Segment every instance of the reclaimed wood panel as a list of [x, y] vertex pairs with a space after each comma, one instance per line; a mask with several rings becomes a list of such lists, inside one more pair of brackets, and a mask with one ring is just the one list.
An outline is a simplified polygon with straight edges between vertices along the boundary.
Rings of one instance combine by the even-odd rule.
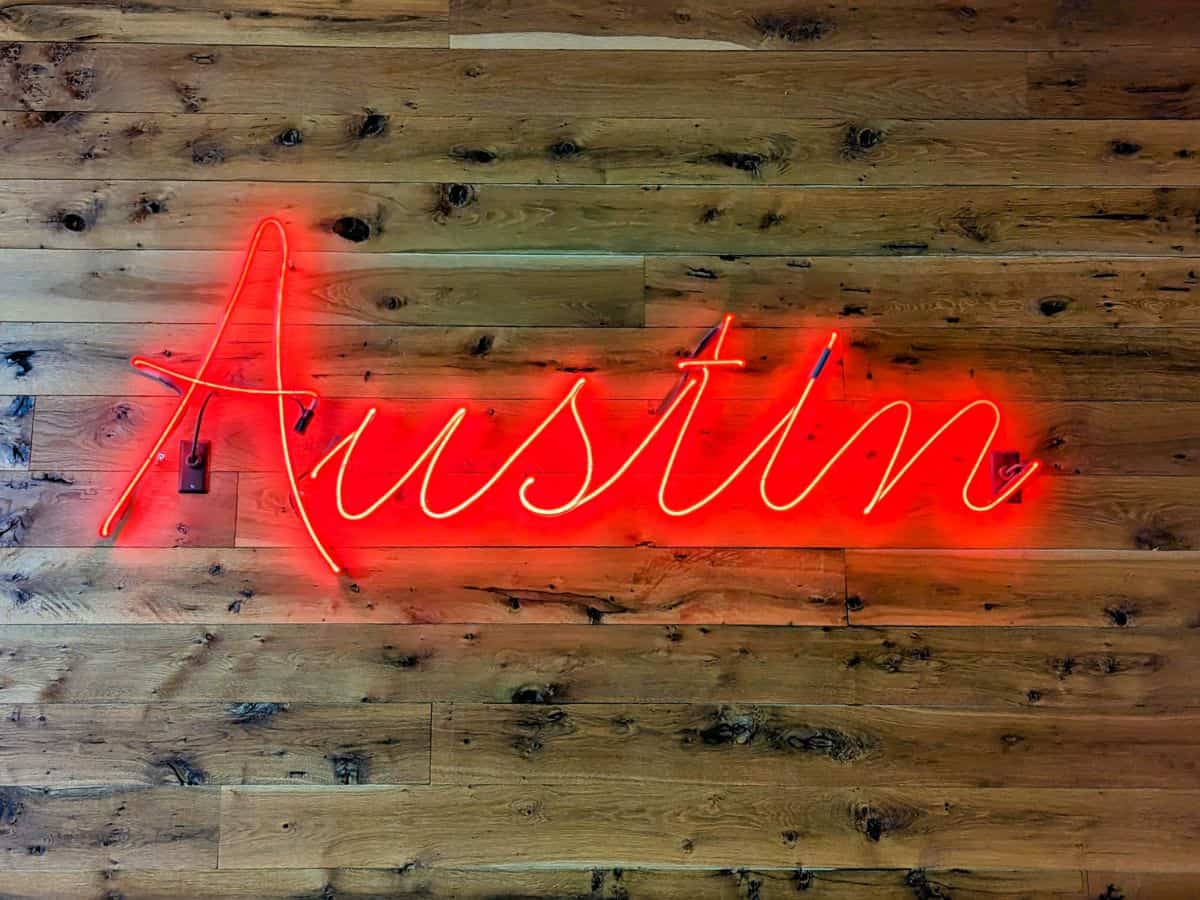
[[873, 116], [837, 119], [750, 118], [591, 118], [575, 116], [457, 117], [377, 114], [370, 141], [362, 139], [362, 116], [297, 114], [113, 113], [46, 111], [0, 114], [0, 178], [141, 179], [150, 171], [162, 179], [376, 182], [385, 171], [398, 181], [454, 183], [828, 185], [1195, 185], [1200, 171], [1194, 126], [1182, 121], [984, 120], [909, 120]]
[[[635, 326], [708, 328], [726, 311], [735, 313], [739, 327], [792, 327], [800, 323], [868, 328], [878, 325], [904, 327], [1181, 327], [1200, 323], [1191, 294], [1200, 290], [1195, 260], [1165, 258], [1107, 259], [1036, 257], [772, 257], [652, 256], [645, 259], [636, 256], [478, 255], [299, 253], [290, 278], [289, 307], [298, 321], [320, 324]], [[13, 287], [0, 294], [0, 317], [9, 322], [53, 321], [191, 323], [215, 321], [235, 281], [240, 254], [215, 251], [91, 251], [9, 250], [0, 253], [0, 276]], [[239, 321], [270, 323], [270, 310], [255, 304], [239, 314]], [[266, 283], [255, 267], [250, 282], [252, 292]]]
[[867, 0], [828, 2], [806, 8], [762, 0], [732, 5], [713, 0], [691, 3], [684, 8], [668, 2], [610, 2], [583, 4], [552, 0], [512, 0], [500, 4], [484, 0], [450, 0], [451, 47], [554, 49], [760, 49], [809, 51], [911, 49], [1026, 49], [1198, 46], [1200, 37], [1186, 3], [1179, 0], [1142, 0], [1135, 9], [1115, 1], [1078, 6], [1046, 0], [1025, 0], [960, 6], [917, 0]]
[[[861, 506], [871, 497], [871, 483], [832, 483], [820, 489], [821, 516], [815, 519], [801, 509], [768, 516], [756, 491], [757, 480], [741, 492], [732, 489], [696, 522], [663, 515], [654, 502], [660, 477], [627, 478], [618, 495], [599, 499], [587, 515], [565, 527], [517, 511], [518, 478], [498, 482], [488, 501], [459, 519], [441, 522], [425, 518], [413, 490], [400, 496], [366, 526], [333, 528], [332, 545], [346, 548], [456, 545], [469, 533], [472, 544], [496, 547], [630, 546], [635, 545], [678, 547], [735, 546], [857, 548], [1039, 548], [1155, 551], [1200, 549], [1200, 479], [1193, 477], [1085, 477], [1041, 479], [1023, 490], [1029, 501], [993, 510], [987, 519], [944, 507], [960, 499], [960, 482], [937, 481], [938, 469], [925, 474], [932, 495], [883, 510], [865, 527]], [[281, 474], [240, 473], [236, 546], [307, 548], [310, 540], [288, 504], [287, 483]], [[445, 475], [438, 476], [434, 508], [448, 507], [476, 490], [486, 477]], [[700, 498], [713, 488], [714, 478], [679, 476], [672, 478], [671, 499]], [[580, 476], [540, 476], [548, 502], [562, 502], [579, 489]], [[323, 521], [334, 523], [333, 488], [309, 495], [311, 509], [324, 512]], [[375, 490], [360, 489], [364, 505], [383, 493], [390, 483], [380, 479]], [[412, 522], [421, 522], [421, 532], [413, 533]]]
[[629, 548], [491, 550], [484, 548], [378, 551], [356, 559], [355, 580], [332, 580], [311, 574], [310, 551], [169, 549], [130, 551], [90, 548], [73, 550], [0, 549], [0, 620], [7, 624], [202, 623], [410, 623], [679, 624], [844, 625], [844, 573], [841, 551]]
[[315, 114], [362, 114], [360, 133], [365, 141], [381, 130], [375, 115], [475, 116], [484, 110], [493, 115], [714, 116], [746, 114], [817, 117], [872, 115], [949, 118], [1005, 118], [1025, 116], [1026, 61], [1023, 55], [1003, 52], [945, 53], [824, 53], [815, 55], [780, 52], [714, 53], [539, 52], [405, 49], [401, 54], [386, 48], [307, 48], [302, 54], [289, 47], [219, 45], [11, 43], [5, 46], [3, 61], [15, 76], [0, 82], [0, 109], [121, 112], [293, 113], [297, 106], [296, 85], [303, 85], [303, 110]]
[[524, 251], [654, 253], [894, 255], [1027, 253], [1196, 256], [1200, 249], [1194, 218], [1200, 203], [1200, 188], [1025, 188], [943, 187], [878, 189], [720, 186], [546, 186], [469, 184], [224, 182], [166, 181], [9, 181], [0, 184], [8, 202], [0, 211], [0, 247], [19, 249], [242, 249], [260, 216], [271, 213], [289, 226], [297, 249], [380, 251]]
[[894, 551], [848, 552], [846, 558], [847, 603], [851, 624], [868, 625], [906, 624], [921, 625], [1071, 626], [1195, 628], [1200, 624], [1200, 599], [1192, 588], [1200, 581], [1200, 554], [1168, 551], [1149, 554], [1140, 551], [1100, 552], [989, 552], [953, 551], [937, 553]]
[[422, 704], [381, 704], [364, 707], [241, 702], [221, 706], [154, 703], [144, 705], [55, 703], [11, 706], [0, 723], [0, 781], [27, 786], [173, 785], [182, 786], [235, 784], [354, 784], [427, 783], [429, 779], [430, 707]]
[[646, 325], [704, 327], [726, 311], [734, 313], [743, 327], [788, 327], [799, 321], [825, 321], [856, 330], [875, 326], [971, 328], [1068, 326], [1149, 327], [1186, 327], [1200, 322], [1200, 308], [1191, 295], [1200, 291], [1200, 269], [1194, 260], [1162, 258], [1112, 259], [1015, 256], [1001, 258], [934, 256], [902, 257], [865, 257], [653, 256], [646, 258]]
[[1194, 683], [1200, 675], [1200, 638], [1194, 630], [1026, 628], [1014, 631], [1001, 642], [991, 628], [782, 628], [770, 626], [639, 626], [600, 628], [585, 625], [421, 626], [345, 625], [95, 626], [11, 626], [0, 633], [0, 678], [10, 702], [244, 702], [427, 702], [436, 701], [540, 703], [822, 703], [1011, 709], [1031, 707], [1110, 712], [1191, 710], [1198, 704]]
[[[1007, 444], [1026, 448], [1046, 463], [1046, 475], [1200, 475], [1200, 409], [1193, 403], [1076, 401], [1049, 403], [1021, 402], [1006, 404]], [[42, 396], [38, 408], [36, 449], [25, 460], [33, 470], [65, 470], [85, 458], [93, 471], [126, 469], [153, 438], [156, 424], [167, 420], [176, 401], [170, 397], [110, 397]], [[279, 455], [262, 453], [262, 404], [211, 405], [205, 412], [206, 434], [216, 438], [211, 463], [214, 471], [283, 471]], [[494, 471], [532, 428], [531, 411], [523, 400], [489, 403], [489, 416], [479, 419], [469, 455], [443, 458], [438, 469], [462, 474]], [[730, 434], [749, 433], [764, 426], [755, 411], [732, 410], [722, 417], [723, 426], [688, 434], [695, 452], [679, 460], [676, 471], [702, 475], [710, 459], [721, 457]], [[334, 400], [321, 407], [322, 427], [289, 438], [303, 460], [319, 455], [330, 433], [346, 433], [361, 421], [361, 409]], [[604, 405], [605, 426], [622, 436], [623, 446], [634, 446], [636, 434], [649, 426], [649, 401], [613, 400]], [[414, 421], [444, 421], [446, 414], [442, 401], [406, 401], [404, 414]], [[878, 403], [855, 401], [827, 406], [830, 419], [863, 420], [878, 408]], [[921, 402], [913, 405], [916, 422], [945, 421], [959, 408], [951, 403]], [[882, 453], [896, 436], [881, 429], [862, 438], [862, 447]], [[577, 471], [577, 461], [546, 459], [547, 470]], [[190, 434], [196, 420], [194, 408], [180, 422], [180, 435]]]
[[[581, 374], [593, 376], [608, 398], [660, 401], [674, 383], [673, 361], [692, 352], [704, 332], [696, 328], [623, 329], [499, 328], [374, 325], [292, 327], [283, 342], [306, 361], [301, 377], [326, 397], [412, 399], [477, 398], [492, 401], [562, 397]], [[1200, 368], [1200, 329], [997, 328], [981, 330], [882, 328], [845, 331], [833, 356], [840, 366], [821, 382], [822, 400], [896, 398], [931, 401], [980, 394], [1009, 400], [1195, 401], [1195, 377]], [[128, 365], [134, 355], [186, 372], [195, 370], [214, 331], [213, 325], [179, 325], [18, 323], [6, 325], [0, 340], [0, 389], [42, 395], [163, 397], [167, 388]], [[790, 392], [829, 335], [821, 328], [737, 330], [731, 332], [729, 352], [747, 354], [747, 368], [714, 384], [714, 395], [758, 399]], [[266, 381], [273, 333], [269, 326], [239, 325], [228, 330], [209, 370], [251, 386]]]
[[[535, 900], [562, 900], [567, 897], [606, 900], [652, 897], [664, 900], [745, 900], [748, 891], [761, 900], [794, 900], [797, 891], [814, 891], [813, 896], [835, 900], [857, 900], [867, 888], [879, 900], [912, 900], [917, 889], [953, 896], [977, 892], [1004, 900], [1082, 900], [1085, 873], [1066, 870], [981, 870], [945, 869], [839, 870], [792, 868], [725, 869], [537, 868], [464, 868], [407, 866], [369, 869], [233, 869], [213, 871], [117, 870], [73, 873], [40, 873], [36, 879], [0, 872], [0, 888], [24, 900], [60, 900], [61, 896], [110, 900], [114, 890], [129, 900], [162, 900], [183, 896], [197, 900], [287, 900], [328, 895], [359, 900], [408, 895], [455, 898], [459, 900], [495, 900], [497, 895]], [[1188, 877], [1124, 872], [1097, 875], [1123, 887], [1146, 886], [1164, 890], [1173, 883], [1177, 893], [1126, 895], [1144, 900], [1190, 900], [1191, 894], [1181, 892]]]
[[598, 705], [538, 706], [456, 704], [435, 708], [432, 781], [436, 784], [540, 784], [595, 785], [601, 783], [657, 784], [750, 785], [894, 786], [915, 785], [1048, 788], [1133, 787], [1188, 789], [1200, 787], [1200, 723], [1195, 716], [1107, 716], [922, 709], [918, 708]]
[[0, 24], [0, 41], [119, 42], [195, 44], [218, 43], [262, 45], [317, 46], [447, 47], [448, 3], [444, 0], [358, 0], [341, 12], [328, 12], [324, 6], [300, 0], [276, 1], [268, 7], [246, 0], [193, 0], [185, 5], [151, 1], [123, 7], [81, 0], [63, 3], [29, 3], [9, 8]]
[[[588, 327], [636, 327], [643, 324], [643, 266], [640, 256], [551, 256], [300, 253], [294, 255], [289, 278], [289, 309], [295, 321], [322, 324], [482, 325]], [[0, 278], [10, 287], [0, 294], [0, 318], [9, 322], [92, 322], [205, 323], [217, 320], [240, 273], [241, 253], [211, 251], [9, 251], [0, 252]], [[252, 304], [238, 313], [238, 321], [270, 324], [271, 310]], [[248, 281], [248, 297], [262, 296], [268, 280], [257, 266]]]
[[[125, 485], [129, 473], [71, 472], [21, 472], [0, 481], [0, 547], [50, 547], [93, 546], [101, 542], [96, 530]], [[211, 473], [208, 494], [177, 495], [178, 477], [173, 463], [168, 471], [153, 471], [144, 481], [138, 498], [139, 514], [122, 520], [109, 540], [133, 547], [232, 547], [236, 521], [237, 473]]]
[[35, 398], [27, 395], [0, 396], [0, 471], [20, 471], [28, 469], [32, 445], [33, 415]]
[[[1200, 21], [1185, 0], [827, 1], [818, 4], [509, 0], [184, 3], [34, 0], [0, 10], [0, 692], [0, 895], [31, 898], [518, 897], [562, 900], [990, 897], [1175, 900], [1200, 894], [1197, 686], [1200, 674], [1200, 322], [1194, 301], [1200, 252]], [[215, 448], [210, 495], [177, 495], [175, 436], [113, 541], [94, 531], [173, 399], [127, 365], [139, 353], [189, 370], [212, 329], [255, 221], [274, 212], [288, 223], [292, 244], [287, 370], [323, 392], [317, 419], [291, 442], [302, 465], [355, 425], [371, 398], [393, 398], [375, 431], [379, 471], [353, 475], [352, 502], [382, 488], [417, 435], [466, 401], [473, 413], [434, 479], [434, 505], [469, 493], [525, 434], [530, 418], [583, 374], [600, 472], [643, 434], [681, 356], [728, 310], [739, 318], [728, 349], [749, 359], [748, 373], [718, 380], [669, 486], [674, 500], [704, 494], [801, 380], [831, 329], [842, 339], [772, 486], [783, 494], [876, 407], [899, 396], [915, 401], [913, 444], [966, 399], [989, 396], [1005, 409], [998, 445], [1047, 464], [1017, 503], [974, 517], [958, 504], [971, 447], [947, 440], [907, 476], [915, 488], [864, 519], [860, 508], [890, 452], [891, 423], [872, 431], [803, 510], [764, 518], [752, 473], [711, 513], [682, 522], [650, 510], [666, 448], [653, 446], [623, 489], [569, 520], [533, 520], [511, 503], [520, 477], [538, 472], [537, 497], [570, 496], [580, 483], [578, 446], [539, 440], [486, 507], [442, 524], [419, 515], [410, 492], [357, 530], [321, 521], [349, 575], [323, 572], [298, 528], [261, 403], [215, 401], [203, 421]], [[216, 365], [240, 385], [266, 381], [272, 316], [253, 302], [241, 313]], [[328, 490], [305, 481], [305, 497], [327, 514]]]
[[[161, 869], [213, 869], [217, 864], [219, 799], [216, 787], [141, 787], [121, 786], [35, 787], [5, 786], [0, 789], [0, 874], [6, 884], [35, 883], [43, 872], [104, 868]], [[19, 876], [8, 870], [30, 870]]]
[[1036, 117], [1123, 118], [1170, 118], [1193, 119], [1200, 115], [1200, 62], [1194, 50], [1160, 48], [1157, 52], [1116, 51], [1103, 54], [1056, 52], [1028, 54], [1028, 81], [1027, 102], [1030, 113]]
[[1061, 866], [1103, 865], [1113, 870], [1145, 868], [1149, 862], [1162, 871], [1189, 870], [1195, 865], [1190, 843], [1200, 831], [1197, 791], [969, 789], [901, 789], [769, 788], [727, 785], [717, 789], [643, 786], [633, 794], [608, 786], [527, 786], [515, 793], [510, 786], [330, 788], [233, 787], [222, 790], [221, 860], [223, 868], [290, 866], [318, 861], [325, 865], [418, 865], [431, 857], [443, 865], [488, 865], [519, 860], [527, 864], [608, 865], [616, 858], [629, 865], [799, 866], [802, 856], [811, 866], [935, 866], [950, 856], [965, 866], [1005, 868], [1028, 862], [1031, 843]]

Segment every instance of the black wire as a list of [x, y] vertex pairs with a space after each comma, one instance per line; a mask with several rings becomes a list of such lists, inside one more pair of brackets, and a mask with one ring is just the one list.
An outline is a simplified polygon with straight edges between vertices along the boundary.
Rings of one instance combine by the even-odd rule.
[[210, 400], [217, 394], [213, 391], [208, 394], [202, 403], [198, 413], [194, 431], [192, 445], [187, 461], [189, 465], [194, 467], [198, 464], [199, 460], [197, 453], [202, 420], [207, 406]]

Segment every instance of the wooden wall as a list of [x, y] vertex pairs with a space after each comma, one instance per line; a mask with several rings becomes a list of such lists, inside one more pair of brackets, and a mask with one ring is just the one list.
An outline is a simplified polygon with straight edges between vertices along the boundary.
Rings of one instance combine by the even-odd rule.
[[[71, 0], [6, 6], [0, 14], [0, 806], [0, 894], [6, 897], [921, 898], [1188, 898], [1200, 893], [1200, 17], [1188, 0], [1092, 0], [596, 3], [555, 0], [299, 0], [113, 4]], [[540, 374], [593, 365], [660, 395], [668, 362], [728, 308], [773, 360], [800, 328], [839, 327], [849, 335], [839, 383], [845, 400], [868, 403], [897, 390], [933, 402], [948, 378], [1006, 392], [1047, 468], [1038, 497], [1047, 517], [985, 550], [932, 545], [916, 530], [897, 548], [594, 546], [583, 548], [374, 548], [356, 580], [306, 577], [278, 474], [253, 467], [254, 421], [227, 417], [209, 496], [153, 495], [139, 547], [96, 541], [95, 524], [171, 398], [126, 365], [134, 352], [193, 361], [218, 312], [234, 255], [262, 211], [280, 213], [300, 244], [295, 285], [326, 391], [337, 396], [473, 392], [503, 402], [545, 393]]]

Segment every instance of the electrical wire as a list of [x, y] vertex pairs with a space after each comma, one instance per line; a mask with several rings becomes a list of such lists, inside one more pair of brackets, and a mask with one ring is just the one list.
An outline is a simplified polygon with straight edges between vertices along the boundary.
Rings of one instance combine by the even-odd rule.
[[187, 458], [187, 462], [189, 466], [194, 467], [198, 466], [200, 460], [197, 454], [202, 421], [206, 409], [212, 398], [216, 396], [217, 392], [212, 390], [205, 398], [202, 403], [198, 412], [192, 440], [191, 449]]

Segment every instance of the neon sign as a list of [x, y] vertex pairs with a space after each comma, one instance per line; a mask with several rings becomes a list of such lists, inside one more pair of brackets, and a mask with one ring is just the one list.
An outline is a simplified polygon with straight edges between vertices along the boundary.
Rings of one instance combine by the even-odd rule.
[[[659, 475], [655, 501], [660, 512], [673, 519], [691, 516], [715, 503], [754, 465], [758, 465], [757, 499], [766, 512], [787, 513], [808, 499], [867, 432], [883, 422], [894, 428], [895, 437], [881, 474], [861, 513], [868, 517], [947, 432], [969, 416], [990, 425], [962, 482], [962, 506], [972, 513], [985, 513], [1013, 498], [1041, 466], [1035, 459], [1023, 465], [988, 496], [977, 499], [979, 477], [1001, 426], [1000, 408], [989, 399], [974, 399], [962, 405], [903, 459], [913, 421], [913, 403], [894, 399], [870, 414], [827, 458], [803, 486], [782, 497], [775, 478], [785, 447], [838, 342], [838, 333], [829, 334], [796, 398], [713, 489], [690, 503], [673, 499], [672, 477], [703, 402], [717, 373], [738, 373], [746, 367], [746, 360], [723, 353], [734, 317], [727, 314], [702, 344], [703, 351], [677, 362], [678, 382], [656, 413], [652, 426], [610, 471], [601, 471], [594, 450], [594, 428], [590, 429], [578, 403], [589, 381], [579, 377], [559, 402], [496, 467], [493, 473], [464, 499], [450, 506], [435, 506], [430, 489], [445, 452], [469, 414], [465, 407], [458, 408], [403, 472], [371, 502], [352, 507], [348, 498], [353, 475], [376, 474], [354, 469], [356, 454], [380, 411], [372, 405], [356, 426], [311, 464], [299, 466], [289, 442], [289, 431], [304, 431], [320, 400], [315, 391], [290, 387], [284, 372], [285, 285], [290, 262], [287, 235], [281, 221], [268, 217], [256, 227], [233, 290], [196, 371], [190, 375], [137, 356], [130, 362], [135, 369], [179, 387], [179, 402], [99, 527], [100, 536], [108, 538], [131, 505], [134, 494], [200, 391], [274, 400], [279, 451], [295, 511], [313, 547], [333, 573], [342, 568], [323, 536], [329, 524], [315, 515], [299, 484], [303, 478], [318, 486], [331, 486], [337, 518], [350, 523], [369, 519], [416, 478], [420, 513], [432, 520], [448, 520], [469, 510], [489, 494], [552, 426], [565, 424], [575, 432], [572, 441], [582, 465], [573, 493], [554, 504], [536, 503], [531, 494], [539, 475], [526, 473], [515, 495], [524, 512], [540, 518], [569, 517], [611, 491], [658, 440], [670, 441]], [[279, 268], [273, 273], [272, 388], [247, 388], [211, 378], [209, 371], [243, 293], [263, 237], [273, 230], [282, 246]], [[289, 402], [301, 407], [300, 419], [289, 425]]]

